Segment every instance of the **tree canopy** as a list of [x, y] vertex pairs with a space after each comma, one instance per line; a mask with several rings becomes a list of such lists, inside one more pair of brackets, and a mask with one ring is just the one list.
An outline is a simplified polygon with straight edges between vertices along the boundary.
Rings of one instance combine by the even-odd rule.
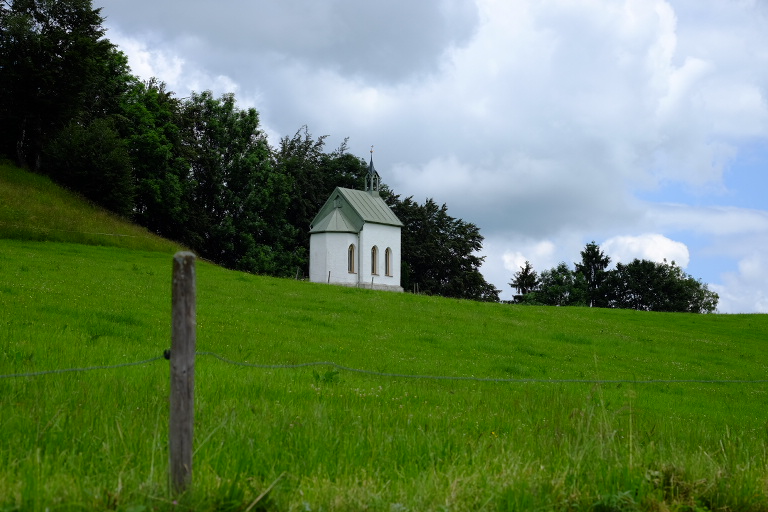
[[645, 260], [635, 259], [627, 264], [618, 263], [615, 270], [609, 273], [606, 284], [606, 296], [609, 307], [652, 311], [710, 313], [716, 310], [718, 299], [717, 294], [709, 290], [707, 285], [687, 274], [673, 262], [669, 263], [665, 261], [661, 263]]
[[227, 94], [217, 99], [209, 92], [195, 93], [184, 103], [184, 140], [190, 156], [189, 186], [187, 200], [190, 210], [188, 222], [191, 227], [184, 241], [198, 249], [203, 256], [230, 268], [272, 275], [291, 275], [297, 261], [290, 245], [293, 234], [285, 215], [289, 207], [289, 178], [273, 170], [267, 138], [260, 128], [258, 114], [255, 109], [240, 110], [236, 107], [234, 95]]

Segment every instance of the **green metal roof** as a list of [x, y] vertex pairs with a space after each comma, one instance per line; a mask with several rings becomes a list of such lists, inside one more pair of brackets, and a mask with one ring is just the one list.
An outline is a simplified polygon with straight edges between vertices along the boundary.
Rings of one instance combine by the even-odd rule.
[[365, 223], [372, 223], [396, 226], [403, 226], [402, 222], [394, 214], [377, 192], [370, 192], [337, 187], [326, 202], [312, 222], [310, 228], [310, 233], [331, 231], [346, 232], [359, 232]]
[[321, 219], [315, 224], [312, 227], [311, 232], [344, 232], [357, 233], [353, 223], [344, 215], [340, 208], [334, 208], [330, 214]]

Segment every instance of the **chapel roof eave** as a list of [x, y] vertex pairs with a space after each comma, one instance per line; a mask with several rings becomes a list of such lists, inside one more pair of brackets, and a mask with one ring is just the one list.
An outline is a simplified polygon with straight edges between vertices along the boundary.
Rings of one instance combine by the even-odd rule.
[[339, 208], [334, 208], [329, 214], [319, 219], [311, 225], [310, 234], [326, 232], [356, 233], [359, 231], [355, 226], [344, 214]]

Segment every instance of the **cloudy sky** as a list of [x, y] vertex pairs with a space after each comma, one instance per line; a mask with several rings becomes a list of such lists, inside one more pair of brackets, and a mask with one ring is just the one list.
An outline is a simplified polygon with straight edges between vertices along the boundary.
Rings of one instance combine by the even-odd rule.
[[485, 238], [483, 274], [509, 299], [513, 292], [508, 282], [526, 259], [540, 272], [565, 261], [572, 267], [586, 243], [595, 240], [615, 262], [637, 258], [673, 260], [720, 295], [721, 313], [768, 312], [768, 3], [761, 0], [223, 0], [216, 2], [193, 0], [93, 0], [106, 18], [107, 37], [128, 55], [133, 72], [143, 78], [158, 77], [182, 98], [192, 91], [234, 92], [241, 107], [256, 107], [273, 143], [306, 124], [314, 136], [329, 135], [329, 151], [348, 136], [351, 152], [367, 160], [371, 144], [375, 146], [374, 161], [385, 183], [401, 196], [447, 204], [449, 214], [479, 226]]

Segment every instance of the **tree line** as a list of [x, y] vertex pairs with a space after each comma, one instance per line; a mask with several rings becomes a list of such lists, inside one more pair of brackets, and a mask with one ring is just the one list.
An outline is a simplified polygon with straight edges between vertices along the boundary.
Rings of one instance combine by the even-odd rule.
[[674, 261], [670, 263], [636, 259], [627, 264], [617, 263], [614, 269], [609, 270], [610, 259], [593, 240], [580, 253], [582, 261], [575, 263], [572, 271], [564, 261], [551, 269], [537, 273], [527, 260], [514, 275], [510, 284], [517, 292], [513, 301], [523, 304], [566, 306], [587, 306], [669, 312], [711, 313], [716, 310], [719, 296], [708, 289], [708, 285], [684, 272]]
[[[143, 81], [132, 75], [125, 55], [106, 38], [100, 9], [94, 9], [90, 0], [14, 0], [0, 3], [0, 154], [31, 170], [41, 173], [92, 201], [159, 234], [190, 247], [201, 256], [228, 268], [274, 276], [291, 276], [308, 273], [309, 223], [336, 186], [361, 189], [368, 169], [366, 161], [349, 153], [346, 140], [335, 149], [326, 149], [326, 136], [313, 137], [305, 125], [272, 148], [261, 126], [257, 110], [238, 108], [234, 93], [216, 97], [209, 91], [192, 93], [188, 98], [179, 98], [157, 79]], [[479, 270], [484, 258], [477, 256], [484, 240], [477, 226], [448, 215], [446, 206], [428, 198], [422, 205], [383, 186], [382, 196], [404, 224], [402, 236], [402, 284], [405, 289], [451, 297], [499, 301], [498, 289], [486, 282]]]

